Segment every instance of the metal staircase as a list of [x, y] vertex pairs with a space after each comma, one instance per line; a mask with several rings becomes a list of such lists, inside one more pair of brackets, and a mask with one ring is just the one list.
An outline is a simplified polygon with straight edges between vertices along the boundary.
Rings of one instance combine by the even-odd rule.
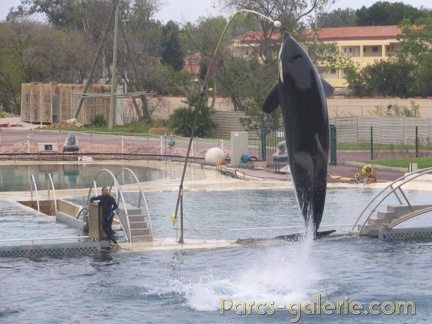
[[[424, 228], [411, 228], [395, 229], [396, 226], [412, 218], [432, 211], [432, 204], [425, 203], [419, 204], [413, 204], [406, 189], [409, 188], [408, 183], [414, 180], [425, 180], [424, 178], [432, 174], [432, 168], [423, 169], [407, 174], [396, 180], [385, 188], [372, 199], [362, 212], [356, 221], [352, 229], [353, 232], [357, 232], [361, 236], [378, 237], [382, 239], [391, 239], [396, 238], [400, 239], [422, 237], [420, 238], [429, 237], [432, 239], [432, 229]], [[391, 198], [396, 198], [397, 203], [388, 204]], [[387, 208], [383, 211], [377, 211], [384, 206]]]
[[122, 224], [128, 224], [128, 226], [123, 230], [127, 230], [126, 236], [129, 237], [131, 242], [149, 242], [153, 241], [151, 230], [149, 224], [146, 220], [145, 216], [142, 212], [141, 208], [137, 208], [131, 205], [126, 203], [126, 205], [120, 204], [118, 209], [117, 214]]
[[[88, 203], [92, 190], [94, 189], [97, 195], [97, 187], [96, 180], [99, 174], [104, 173], [108, 173], [112, 179], [112, 183], [109, 190], [112, 195], [116, 197], [116, 200], [119, 207], [116, 213], [117, 215], [126, 238], [128, 242], [153, 242], [153, 235], [150, 216], [144, 193], [140, 185], [139, 180], [134, 172], [128, 168], [122, 168], [115, 176], [109, 169], [103, 169], [98, 172], [94, 178], [94, 187], [89, 189], [87, 200]], [[121, 186], [118, 180], [120, 174], [126, 172], [131, 174], [135, 181], [135, 185], [137, 185], [140, 193], [137, 206], [134, 206], [126, 202]], [[112, 192], [114, 186], [114, 195]]]

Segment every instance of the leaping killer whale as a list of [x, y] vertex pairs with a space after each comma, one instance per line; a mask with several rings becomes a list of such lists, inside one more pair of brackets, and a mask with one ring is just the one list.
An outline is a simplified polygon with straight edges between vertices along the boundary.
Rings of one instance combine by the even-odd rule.
[[263, 104], [263, 112], [270, 113], [281, 105], [283, 120], [285, 128], [285, 136], [291, 173], [300, 209], [305, 221], [306, 228], [312, 227], [314, 238], [322, 237], [317, 231], [321, 222], [326, 197], [329, 136], [328, 113], [327, 109], [326, 96], [333, 94], [333, 87], [324, 80], [320, 78], [310, 58], [304, 49], [288, 32], [284, 32], [278, 59], [278, 80], [269, 92]]

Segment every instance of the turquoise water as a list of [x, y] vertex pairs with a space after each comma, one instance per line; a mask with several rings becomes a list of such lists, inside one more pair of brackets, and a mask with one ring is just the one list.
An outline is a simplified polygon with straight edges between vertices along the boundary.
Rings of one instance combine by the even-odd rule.
[[[94, 177], [103, 167], [99, 165], [56, 164], [43, 165], [31, 165], [25, 166], [21, 165], [7, 166], [1, 166], [0, 171], [0, 191], [26, 191], [31, 190], [32, 181], [30, 175], [34, 176], [38, 189], [46, 190], [48, 187], [48, 173], [51, 174], [54, 184], [55, 189], [65, 189], [88, 188], [93, 186], [93, 181]], [[124, 167], [130, 168], [137, 176], [141, 182], [170, 177], [172, 172], [153, 168], [139, 166], [121, 165], [115, 165], [108, 168], [114, 175]], [[111, 183], [112, 180], [108, 173], [101, 173], [97, 179], [98, 183]], [[133, 177], [128, 173], [122, 173], [122, 183], [135, 183]]]
[[[379, 190], [361, 187], [357, 189], [329, 190], [322, 224], [338, 230], [340, 235], [310, 242], [279, 242], [264, 240], [243, 247], [204, 251], [132, 252], [123, 251], [71, 257], [1, 258], [0, 323], [100, 323], [105, 322], [132, 323], [291, 323], [299, 316], [283, 307], [291, 303], [316, 302], [319, 295], [323, 302], [354, 302], [367, 308], [377, 302], [387, 305], [387, 313], [391, 312], [391, 304], [400, 301], [416, 303], [416, 315], [366, 315], [363, 310], [360, 314], [307, 315], [301, 312], [300, 323], [428, 323], [432, 315], [432, 310], [429, 305], [432, 300], [431, 265], [432, 244], [427, 242], [384, 242], [379, 240], [346, 235], [350, 228], [340, 224], [352, 224], [366, 204]], [[255, 227], [293, 226], [302, 225], [293, 192], [289, 190], [236, 190], [238, 191], [184, 192], [184, 213], [187, 218], [185, 240], [192, 238], [271, 238], [276, 235], [299, 231], [295, 228], [254, 231]], [[4, 200], [0, 204], [1, 239], [14, 238], [18, 223], [26, 222], [28, 235], [71, 235], [73, 230], [51, 221], [41, 226], [31, 226], [32, 221], [37, 223], [42, 218], [13, 203]], [[176, 202], [176, 193], [147, 193], [147, 197], [156, 239], [176, 236], [169, 219]], [[258, 315], [253, 306], [250, 314], [238, 315], [231, 309], [221, 314], [221, 299], [226, 308], [230, 300], [237, 305], [237, 313], [241, 312], [243, 304], [260, 302], [281, 306], [272, 313], [270, 307], [258, 308], [266, 315]], [[412, 219], [410, 226], [423, 225], [430, 226], [430, 214]], [[413, 192], [414, 200], [428, 199], [429, 192]], [[128, 194], [131, 201], [139, 197], [135, 194]], [[206, 229], [220, 229], [217, 234]]]

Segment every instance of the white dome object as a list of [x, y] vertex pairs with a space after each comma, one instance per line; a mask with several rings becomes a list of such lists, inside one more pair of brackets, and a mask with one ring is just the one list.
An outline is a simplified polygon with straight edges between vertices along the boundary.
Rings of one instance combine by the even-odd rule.
[[220, 165], [225, 163], [225, 155], [223, 151], [218, 147], [213, 147], [208, 150], [205, 155], [205, 163], [209, 165]]

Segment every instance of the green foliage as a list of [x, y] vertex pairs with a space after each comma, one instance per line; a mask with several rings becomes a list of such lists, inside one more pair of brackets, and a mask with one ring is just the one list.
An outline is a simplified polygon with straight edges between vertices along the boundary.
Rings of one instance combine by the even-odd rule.
[[364, 6], [358, 10], [354, 10], [349, 8], [345, 9], [339, 9], [328, 12], [321, 12], [318, 16], [318, 28], [340, 27], [359, 26], [388, 25], [398, 25], [405, 17], [411, 21], [430, 15], [431, 11], [423, 8], [418, 9], [408, 4], [404, 4], [402, 1], [393, 3], [379, 1], [367, 8]]
[[411, 86], [415, 81], [415, 77], [411, 62], [391, 58], [387, 60], [380, 60], [371, 65], [369, 65], [358, 71], [356, 67], [352, 66], [346, 70], [347, 80], [352, 94], [360, 97], [363, 96], [379, 96], [400, 97], [405, 98], [411, 96]]
[[260, 137], [264, 134], [269, 134], [274, 131], [278, 130], [280, 127], [281, 110], [279, 109], [270, 114], [267, 114], [262, 111], [262, 103], [251, 102], [250, 104], [246, 106], [244, 111], [245, 117], [239, 118], [240, 122], [246, 131], [253, 132]]
[[184, 95], [187, 89], [190, 89], [192, 85], [192, 81], [190, 76], [187, 72], [183, 71], [176, 71], [169, 65], [164, 65], [160, 64], [154, 66], [153, 74], [147, 79], [146, 86], [161, 95], [165, 95], [169, 94], [174, 95]]
[[331, 69], [345, 69], [353, 64], [351, 58], [344, 56], [339, 50], [334, 43], [328, 44], [321, 42], [315, 42], [308, 46], [308, 53], [312, 61], [316, 63], [320, 68], [320, 72], [327, 71]]
[[[201, 18], [196, 25], [189, 23], [184, 27], [180, 36], [182, 40], [182, 44], [184, 52], [192, 53], [198, 50], [204, 57], [212, 57], [221, 35], [227, 23], [226, 17], [221, 16], [208, 18]], [[227, 30], [228, 34], [224, 41], [228, 42], [235, 35], [231, 34], [232, 29]]]
[[402, 60], [406, 60], [411, 62], [415, 77], [411, 84], [410, 90], [410, 94], [414, 96], [432, 96], [432, 53], [430, 50], [432, 46], [432, 15], [430, 17], [419, 19], [413, 24], [407, 19], [402, 22], [400, 26], [403, 34], [401, 38], [402, 48], [399, 55]]
[[344, 27], [353, 26], [357, 26], [357, 17], [354, 10], [349, 8], [347, 9], [339, 9], [329, 12], [330, 13], [325, 12], [318, 14], [318, 28]]
[[161, 60], [162, 64], [169, 65], [176, 71], [181, 71], [184, 65], [184, 54], [181, 48], [179, 36], [179, 29], [176, 23], [169, 21], [162, 29], [163, 40], [162, 47], [162, 58]]
[[203, 137], [211, 135], [216, 128], [216, 124], [214, 122], [210, 117], [215, 113], [211, 108], [203, 106], [200, 107], [197, 114], [197, 109], [192, 104], [196, 102], [196, 98], [192, 98], [189, 106], [176, 109], [169, 119], [168, 124], [169, 126], [176, 134], [187, 137], [191, 137], [193, 125], [196, 115], [196, 124], [193, 135], [199, 137]]
[[233, 83], [232, 88], [235, 88], [236, 94], [236, 99], [244, 112], [244, 117], [240, 118], [240, 122], [247, 131], [256, 133], [260, 138], [263, 132], [267, 134], [272, 131], [277, 130], [280, 126], [279, 120], [281, 113], [279, 109], [271, 114], [267, 114], [262, 111], [262, 105], [270, 89], [277, 80], [277, 64], [274, 60], [270, 65], [270, 57], [267, 64], [261, 64], [257, 57], [253, 57], [248, 59], [237, 59], [227, 64], [226, 68], [227, 76]]
[[417, 19], [415, 26], [409, 19], [404, 19], [400, 25], [402, 32], [400, 36], [401, 48], [396, 54], [396, 56], [387, 60], [381, 60], [367, 66], [360, 70], [357, 66], [352, 66], [346, 69], [347, 80], [350, 89], [355, 96], [386, 96], [407, 98], [409, 97], [422, 96], [424, 97], [432, 95], [432, 53], [429, 48], [432, 48], [432, 17]]
[[425, 17], [429, 14], [423, 10], [417, 9], [410, 5], [402, 3], [403, 2], [390, 3], [386, 1], [382, 2], [380, 1], [375, 3], [367, 9], [364, 5], [361, 9], [356, 10], [357, 22], [357, 26], [389, 25], [396, 25], [400, 23], [405, 17], [413, 21], [421, 17]]
[[107, 122], [103, 114], [96, 114], [92, 120], [92, 125], [99, 127], [108, 125], [107, 124]]

